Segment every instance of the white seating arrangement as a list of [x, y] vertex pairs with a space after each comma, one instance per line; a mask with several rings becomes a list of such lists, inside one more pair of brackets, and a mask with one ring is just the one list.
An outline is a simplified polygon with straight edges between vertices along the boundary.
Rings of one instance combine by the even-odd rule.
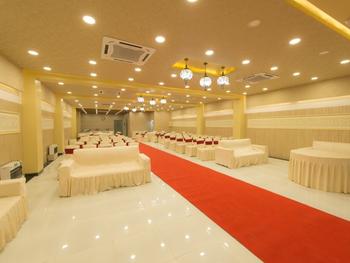
[[343, 193], [350, 193], [350, 143], [338, 143], [332, 142], [314, 141], [312, 147], [302, 148], [293, 150], [290, 152], [289, 173], [288, 175], [289, 179], [304, 186], [324, 191]]
[[268, 162], [268, 153], [267, 146], [257, 145], [252, 145], [250, 139], [238, 139], [236, 140], [220, 140], [219, 144], [215, 150], [215, 162], [221, 165], [225, 166], [229, 168], [237, 168], [241, 167], [266, 163]]
[[81, 194], [93, 194], [114, 188], [126, 186], [137, 186], [151, 181], [150, 174], [150, 160], [145, 154], [140, 154], [137, 146], [121, 146], [119, 147], [88, 149], [79, 149], [75, 151], [71, 159], [63, 161], [58, 169], [59, 189], [60, 196], [73, 196]]
[[218, 145], [219, 141], [219, 139], [217, 138], [213, 138], [212, 140], [206, 139], [205, 142], [205, 147], [201, 147], [197, 149], [197, 156], [200, 160], [205, 161], [210, 161], [215, 160], [215, 151]]
[[4, 248], [6, 244], [12, 240], [16, 235], [24, 221], [26, 220], [28, 212], [26, 195], [25, 180], [24, 178], [15, 179], [3, 180], [0, 181], [0, 251]]

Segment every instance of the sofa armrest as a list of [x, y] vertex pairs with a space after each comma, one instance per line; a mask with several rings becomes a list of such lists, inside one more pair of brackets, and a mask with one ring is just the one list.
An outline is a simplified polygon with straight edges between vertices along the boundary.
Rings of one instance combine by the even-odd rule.
[[58, 179], [60, 180], [62, 178], [67, 178], [71, 176], [72, 170], [74, 166], [74, 161], [73, 159], [69, 159], [61, 162], [58, 168]]
[[142, 153], [140, 153], [139, 156], [139, 161], [143, 167], [150, 171], [151, 169], [151, 163], [150, 158], [146, 155]]
[[253, 149], [257, 149], [262, 150], [265, 154], [267, 156], [269, 155], [268, 151], [268, 147], [265, 145], [256, 145], [254, 144], [252, 145]]
[[215, 159], [217, 163], [222, 164], [227, 164], [231, 162], [234, 157], [234, 150], [229, 148], [226, 148], [219, 146], [218, 145], [215, 149]]
[[19, 178], [17, 179], [0, 180], [0, 197], [20, 196], [26, 196], [25, 178]]

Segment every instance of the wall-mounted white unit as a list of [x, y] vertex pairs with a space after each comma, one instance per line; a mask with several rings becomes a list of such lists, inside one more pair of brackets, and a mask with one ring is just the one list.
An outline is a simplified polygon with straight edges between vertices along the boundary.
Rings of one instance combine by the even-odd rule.
[[0, 167], [0, 179], [2, 180], [13, 179], [18, 178], [22, 176], [22, 165], [20, 161], [12, 161]]
[[50, 161], [54, 161], [58, 156], [58, 148], [57, 144], [51, 144], [53, 145], [49, 145], [48, 152], [48, 160]]

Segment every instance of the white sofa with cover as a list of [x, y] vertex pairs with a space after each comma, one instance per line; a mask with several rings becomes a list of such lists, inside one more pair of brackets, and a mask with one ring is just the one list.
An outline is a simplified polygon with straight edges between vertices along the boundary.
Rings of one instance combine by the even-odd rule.
[[26, 220], [28, 212], [26, 195], [25, 180], [24, 178], [15, 179], [3, 180], [0, 181], [0, 251], [5, 247], [6, 243], [10, 242], [16, 235], [24, 221]]
[[259, 145], [252, 145], [250, 139], [238, 139], [234, 140], [221, 140], [215, 150], [215, 162], [229, 168], [237, 168], [241, 167], [266, 163], [268, 162], [268, 151], [267, 146]]
[[92, 194], [118, 187], [135, 186], [147, 183], [151, 181], [150, 175], [151, 169], [150, 160], [145, 154], [140, 154], [137, 146], [121, 146], [119, 147], [106, 148], [84, 149], [76, 150], [70, 160], [63, 161], [58, 169], [59, 185], [59, 192], [60, 196], [73, 196], [81, 194]]

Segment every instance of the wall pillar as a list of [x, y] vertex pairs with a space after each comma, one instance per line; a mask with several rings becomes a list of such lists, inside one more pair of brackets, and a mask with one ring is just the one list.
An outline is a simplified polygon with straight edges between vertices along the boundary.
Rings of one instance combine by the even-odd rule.
[[77, 111], [75, 107], [72, 107], [72, 111], [71, 124], [71, 138], [75, 139], [76, 137], [77, 139]]
[[54, 128], [54, 143], [58, 145], [58, 153], [63, 153], [64, 151], [64, 125], [63, 106], [63, 100], [61, 97], [57, 97], [55, 109]]
[[204, 117], [204, 104], [199, 104], [197, 107], [197, 116], [196, 127], [196, 131], [197, 135], [203, 135], [204, 131], [205, 124]]
[[31, 174], [37, 174], [41, 172], [43, 168], [43, 141], [42, 126], [41, 103], [41, 91], [40, 82], [35, 79], [35, 76], [25, 71], [23, 73], [23, 82], [22, 111], [22, 126], [23, 148], [23, 173], [28, 175]]
[[246, 102], [246, 98], [247, 97], [243, 96], [239, 99], [235, 100], [233, 100], [233, 137], [236, 139], [245, 138], [246, 136], [246, 119], [245, 114]]

